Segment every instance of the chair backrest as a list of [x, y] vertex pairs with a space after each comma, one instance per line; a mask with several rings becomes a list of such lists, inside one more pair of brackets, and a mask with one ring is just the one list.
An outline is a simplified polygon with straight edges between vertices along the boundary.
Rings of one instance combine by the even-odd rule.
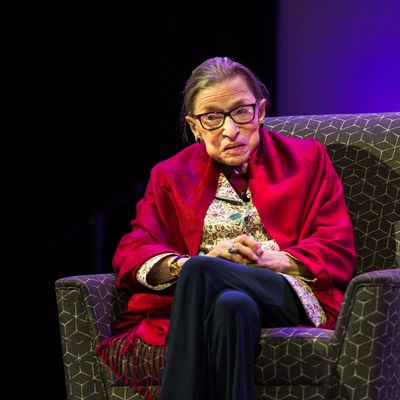
[[346, 202], [353, 225], [358, 259], [356, 274], [379, 269], [399, 268], [400, 262], [400, 112], [384, 113], [290, 116], [267, 118], [265, 125], [266, 129], [301, 138], [313, 137], [324, 144], [343, 183]]

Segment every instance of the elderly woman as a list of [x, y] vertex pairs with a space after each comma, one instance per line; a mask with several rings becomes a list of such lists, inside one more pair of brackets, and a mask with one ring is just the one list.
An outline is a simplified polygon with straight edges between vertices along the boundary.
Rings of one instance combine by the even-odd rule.
[[216, 57], [207, 60], [194, 69], [185, 86], [182, 114], [185, 130], [189, 127], [197, 142], [154, 167], [143, 199], [138, 203], [136, 217], [132, 222], [132, 231], [122, 238], [113, 260], [119, 288], [134, 294], [119, 329], [132, 336], [153, 345], [163, 345], [168, 339], [168, 348], [160, 395], [161, 400], [191, 399], [246, 400], [254, 399], [254, 365], [261, 328], [304, 325], [334, 328], [345, 289], [352, 275], [356, 261], [351, 223], [345, 205], [341, 183], [323, 146], [312, 139], [294, 139], [264, 129], [263, 124], [268, 104], [268, 90], [248, 68], [229, 58]]

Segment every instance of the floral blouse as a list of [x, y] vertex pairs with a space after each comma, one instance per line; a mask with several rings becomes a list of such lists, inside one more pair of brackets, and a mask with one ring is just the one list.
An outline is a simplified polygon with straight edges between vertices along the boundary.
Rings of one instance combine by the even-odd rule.
[[[269, 235], [263, 226], [257, 211], [253, 203], [250, 191], [247, 188], [247, 197], [248, 201], [244, 202], [235, 191], [223, 173], [220, 173], [218, 185], [215, 197], [208, 210], [205, 217], [199, 252], [198, 255], [205, 255], [222, 240], [228, 240], [241, 234], [245, 234], [250, 235], [261, 244], [261, 247], [265, 250], [279, 251], [279, 245]], [[316, 326], [318, 326], [326, 321], [326, 316], [316, 297], [309, 286], [310, 280], [301, 276], [297, 276], [281, 273], [297, 294], [311, 322]], [[153, 286], [148, 284], [146, 279], [147, 275], [153, 266], [160, 260], [165, 257], [175, 253], [163, 253], [151, 258], [145, 262], [137, 272], [137, 278], [140, 283], [147, 287], [157, 290], [162, 290], [173, 284], [173, 282], [160, 284]]]

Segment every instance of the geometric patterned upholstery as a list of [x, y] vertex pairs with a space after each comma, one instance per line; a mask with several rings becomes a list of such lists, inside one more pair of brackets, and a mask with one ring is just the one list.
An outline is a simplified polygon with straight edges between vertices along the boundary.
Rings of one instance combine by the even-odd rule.
[[262, 351], [256, 362], [258, 399], [349, 399], [353, 400], [366, 399], [387, 399], [391, 400], [400, 399], [400, 270], [388, 269], [361, 274], [354, 278], [348, 288], [335, 331], [324, 330], [316, 328], [276, 328], [263, 330], [261, 339]]
[[[353, 223], [358, 260], [355, 276], [348, 287], [335, 330], [296, 327], [263, 329], [255, 366], [257, 399], [303, 399], [400, 400], [400, 201], [400, 113], [375, 114], [295, 116], [268, 118], [265, 125], [268, 129], [298, 137], [314, 137], [325, 145], [335, 167], [342, 180], [348, 209]], [[111, 335], [111, 328], [118, 319], [128, 297], [115, 289], [115, 274], [99, 274], [63, 278], [56, 281], [56, 288], [68, 400], [138, 400], [143, 398], [114, 374], [95, 354], [94, 349], [101, 340]], [[154, 383], [158, 385], [165, 359], [165, 350], [149, 346], [137, 357], [136, 366], [130, 365], [129, 371], [145, 386], [147, 376], [139, 376], [137, 371], [152, 370], [156, 372]], [[154, 386], [152, 392], [156, 400], [159, 387]]]
[[377, 268], [392, 268], [400, 266], [400, 144], [400, 113], [385, 113], [383, 114], [373, 114], [277, 117], [267, 119], [266, 127], [270, 130], [278, 131], [289, 136], [304, 138], [313, 137], [325, 145], [335, 168], [342, 180], [347, 206], [352, 220], [358, 257], [357, 273], [371, 271]]
[[367, 273], [354, 278], [347, 292], [342, 311], [336, 330], [334, 343], [335, 367], [335, 377], [340, 383], [339, 392], [340, 398], [363, 399], [400, 399], [400, 270], [387, 269]]

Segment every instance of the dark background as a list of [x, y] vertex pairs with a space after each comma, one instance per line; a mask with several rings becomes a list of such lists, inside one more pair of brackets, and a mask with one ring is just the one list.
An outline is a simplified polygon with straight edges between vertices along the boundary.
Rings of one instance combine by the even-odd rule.
[[207, 58], [215, 56], [229, 56], [251, 68], [268, 87], [273, 97], [269, 115], [400, 111], [400, 33], [398, 21], [400, 6], [393, 0], [339, 1], [321, 5], [319, 0], [300, 2], [293, 0], [228, 3], [207, 2], [182, 4], [167, 3], [129, 4], [115, 2], [57, 0], [29, 11], [20, 34], [22, 44], [14, 47], [21, 61], [17, 63], [14, 94], [20, 105], [5, 151], [13, 150], [6, 169], [7, 197], [10, 202], [5, 215], [13, 221], [6, 235], [12, 239], [10, 245], [13, 300], [19, 309], [13, 312], [22, 323], [19, 350], [22, 356], [14, 357], [18, 391], [45, 399], [65, 400], [66, 396], [54, 285], [55, 280], [66, 276], [112, 271], [111, 259], [121, 235], [130, 229], [129, 221], [135, 216], [135, 204], [142, 194], [151, 168], [155, 163], [170, 156], [183, 147], [178, 124], [183, 87], [192, 69]]

